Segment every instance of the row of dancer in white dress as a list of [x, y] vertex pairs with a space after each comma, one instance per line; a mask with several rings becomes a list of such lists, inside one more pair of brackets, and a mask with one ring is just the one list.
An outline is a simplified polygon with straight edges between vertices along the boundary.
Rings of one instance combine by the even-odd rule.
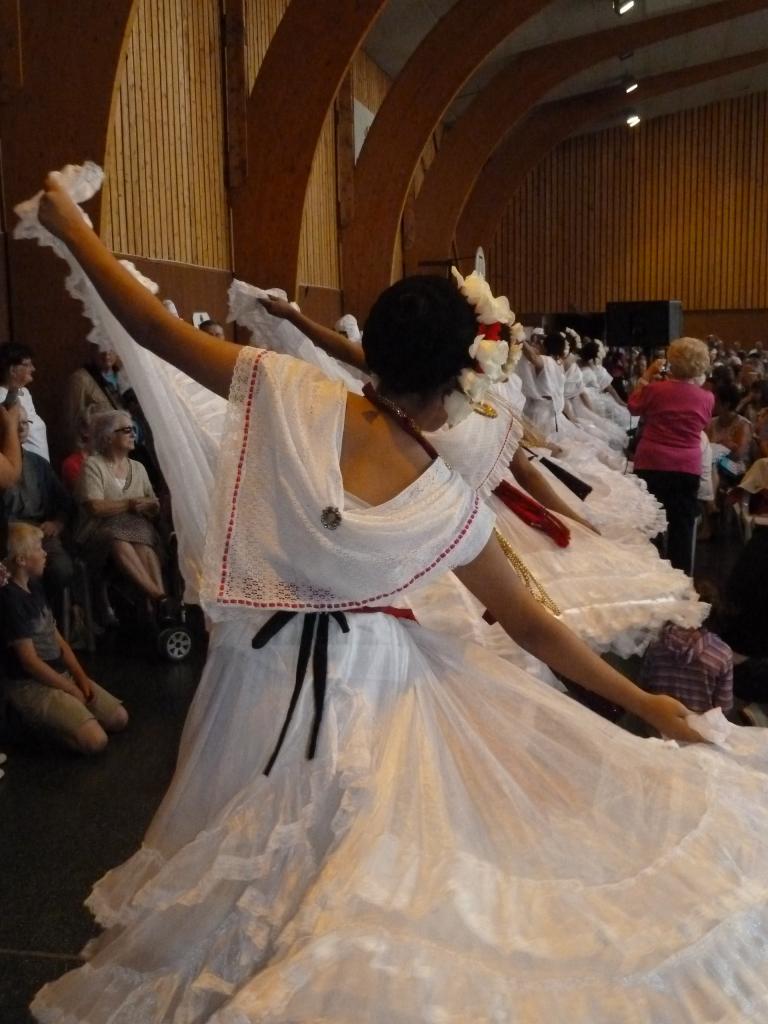
[[[520, 489], [512, 467], [524, 434], [521, 412], [524, 402], [517, 374], [497, 386], [491, 398], [499, 415], [492, 420], [475, 414], [455, 426], [428, 435], [430, 441], [451, 466], [488, 501], [496, 516], [499, 530], [568, 624], [595, 649], [625, 657], [641, 653], [667, 620], [689, 626], [700, 625], [708, 608], [698, 600], [689, 578], [669, 565], [627, 514], [627, 507], [638, 508], [640, 522], [656, 533], [660, 519], [656, 503], [637, 479], [607, 468], [589, 455], [555, 460], [556, 464], [573, 470], [596, 484], [583, 509], [574, 494], [538, 458], [535, 465], [571, 512], [567, 524], [571, 540], [562, 547], [545, 531], [531, 527], [494, 492], [502, 481]], [[251, 343], [308, 361], [353, 390], [361, 390], [359, 372], [325, 353], [289, 320], [272, 317], [261, 303], [275, 294], [235, 280], [230, 290], [230, 316], [251, 333]], [[510, 650], [510, 641], [498, 627], [490, 627], [482, 619], [483, 610], [460, 584], [455, 586], [455, 601], [448, 600], [447, 589], [456, 580], [448, 574], [438, 587], [422, 588], [412, 600], [418, 605], [417, 617], [431, 626], [460, 631], [500, 652]], [[620, 514], [614, 503], [605, 502], [606, 512], [601, 514], [605, 492], [625, 502]], [[606, 536], [596, 534], [583, 520], [607, 523]], [[529, 670], [532, 662], [516, 646], [511, 646]], [[271, 302], [269, 307], [289, 312], [285, 304]]]
[[[341, 379], [293, 357], [246, 346], [238, 359], [226, 408], [194, 391], [185, 375], [134, 345], [63, 246], [58, 247], [72, 269], [69, 286], [121, 355], [153, 426], [177, 513], [189, 586], [197, 588], [213, 625], [208, 661], [185, 729], [176, 777], [140, 852], [97, 885], [90, 905], [107, 930], [89, 951], [88, 963], [41, 990], [32, 1008], [38, 1020], [63, 1024], [414, 1024], [506, 1024], [550, 1020], [589, 1024], [740, 1024], [764, 1020], [768, 1011], [768, 865], [766, 861], [765, 742], [758, 730], [740, 730], [724, 750], [643, 740], [624, 733], [477, 643], [426, 628], [394, 612], [416, 583], [473, 562], [495, 528], [492, 510], [440, 457], [402, 492], [380, 505], [367, 506], [344, 491], [339, 460], [350, 393]], [[137, 324], [145, 302], [122, 282], [116, 299], [110, 258], [81, 233], [57, 188], [48, 199], [47, 219], [79, 249], [123, 321]], [[274, 611], [315, 612], [328, 630], [324, 715], [318, 723], [317, 693], [305, 685], [291, 709], [294, 668], [310, 616], [275, 618]], [[25, 210], [22, 233], [51, 244], [32, 207]], [[271, 774], [263, 774], [280, 725], [293, 712]], [[319, 724], [316, 751], [307, 760], [307, 738]], [[160, 312], [148, 317], [172, 336]]]

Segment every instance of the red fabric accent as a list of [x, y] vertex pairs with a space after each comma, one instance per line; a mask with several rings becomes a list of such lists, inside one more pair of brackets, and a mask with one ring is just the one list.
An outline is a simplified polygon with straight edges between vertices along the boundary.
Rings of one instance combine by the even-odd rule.
[[502, 325], [500, 322], [495, 322], [491, 324], [480, 324], [478, 325], [480, 333], [488, 340], [500, 341]]
[[86, 452], [82, 451], [75, 451], [64, 459], [61, 466], [61, 476], [64, 483], [70, 491], [74, 491], [76, 485], [83, 468], [86, 457]]
[[507, 507], [529, 526], [544, 531], [559, 547], [567, 547], [570, 541], [570, 532], [563, 522], [532, 498], [504, 480], [495, 488], [493, 493], [501, 499]]
[[346, 613], [381, 613], [389, 615], [395, 618], [418, 622], [414, 612], [409, 608], [402, 608], [390, 606], [382, 606], [378, 607], [363, 607], [348, 609]]

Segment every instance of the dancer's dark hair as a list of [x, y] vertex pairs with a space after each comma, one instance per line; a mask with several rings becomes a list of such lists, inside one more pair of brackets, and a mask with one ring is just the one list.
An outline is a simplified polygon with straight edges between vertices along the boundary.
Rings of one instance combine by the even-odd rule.
[[462, 369], [474, 365], [468, 351], [478, 331], [474, 311], [453, 281], [441, 277], [424, 275], [405, 278], [386, 289], [374, 303], [363, 330], [363, 348], [367, 365], [379, 379], [381, 390], [392, 393], [431, 395], [450, 387]]
[[600, 350], [600, 346], [597, 342], [590, 340], [583, 344], [581, 350], [580, 355], [582, 362], [588, 363], [598, 358]]
[[543, 349], [546, 355], [555, 358], [559, 358], [565, 355], [567, 343], [566, 339], [560, 333], [549, 333], [544, 336], [542, 344]]

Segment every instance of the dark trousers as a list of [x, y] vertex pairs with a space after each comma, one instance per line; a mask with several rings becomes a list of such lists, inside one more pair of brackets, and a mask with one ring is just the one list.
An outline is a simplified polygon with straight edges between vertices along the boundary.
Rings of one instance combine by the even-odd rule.
[[699, 475], [679, 472], [646, 470], [636, 470], [636, 475], [645, 481], [649, 490], [664, 507], [668, 521], [667, 542], [667, 556], [674, 567], [682, 570], [690, 575], [692, 568], [692, 550], [695, 521], [698, 513], [698, 504], [697, 497], [700, 479]]

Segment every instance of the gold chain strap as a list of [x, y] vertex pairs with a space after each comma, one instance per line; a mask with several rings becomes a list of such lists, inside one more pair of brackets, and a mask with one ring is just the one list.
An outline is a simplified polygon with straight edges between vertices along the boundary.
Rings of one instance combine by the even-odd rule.
[[505, 555], [516, 573], [534, 599], [556, 616], [560, 616], [560, 610], [543, 587], [531, 572], [503, 535], [495, 528], [495, 535]]

